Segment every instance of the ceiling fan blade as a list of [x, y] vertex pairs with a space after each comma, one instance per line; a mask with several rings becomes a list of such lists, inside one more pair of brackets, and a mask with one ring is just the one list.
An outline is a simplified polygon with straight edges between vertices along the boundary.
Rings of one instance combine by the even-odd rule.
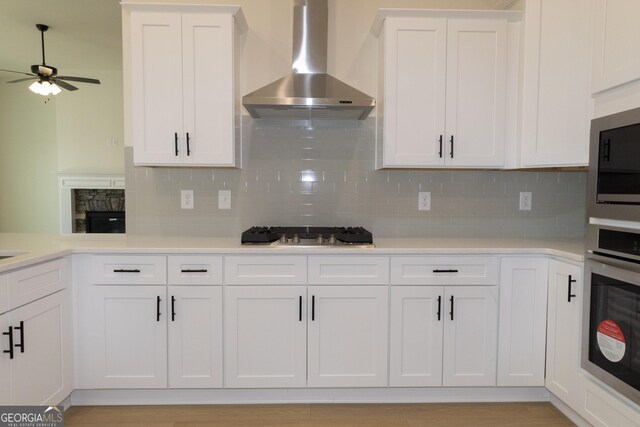
[[14, 80], [6, 82], [7, 83], [14, 83], [21, 82], [29, 80], [33, 80], [35, 76], [34, 77], [30, 77]]
[[81, 77], [65, 76], [56, 76], [56, 79], [61, 80], [65, 80], [78, 82], [96, 84], [100, 84], [100, 81], [97, 79]]
[[35, 76], [35, 74], [28, 73], [17, 71], [2, 69], [0, 69], [0, 71], [15, 73], [20, 74], [31, 76]]
[[61, 87], [69, 91], [73, 91], [78, 90], [78, 88], [70, 84], [63, 81], [61, 81], [57, 78], [53, 79], [52, 77], [51, 81]]

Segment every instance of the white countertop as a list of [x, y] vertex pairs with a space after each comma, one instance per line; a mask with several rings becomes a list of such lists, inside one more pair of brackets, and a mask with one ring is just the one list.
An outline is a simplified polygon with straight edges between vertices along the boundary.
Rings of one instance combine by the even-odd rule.
[[62, 235], [21, 234], [3, 233], [0, 236], [0, 256], [19, 254], [10, 258], [0, 259], [0, 272], [2, 272], [74, 253], [128, 253], [147, 254], [182, 253], [205, 254], [247, 254], [251, 253], [270, 254], [371, 254], [379, 255], [394, 254], [510, 254], [551, 255], [579, 262], [584, 260], [584, 240], [498, 238], [382, 238], [374, 239], [375, 248], [332, 247], [301, 248], [291, 247], [279, 247], [255, 245], [241, 245], [239, 237], [229, 238], [158, 237], [152, 236], [103, 235], [89, 234]]

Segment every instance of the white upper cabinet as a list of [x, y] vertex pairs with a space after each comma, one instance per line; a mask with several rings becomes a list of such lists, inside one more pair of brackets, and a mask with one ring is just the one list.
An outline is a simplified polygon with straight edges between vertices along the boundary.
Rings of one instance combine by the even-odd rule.
[[589, 130], [593, 107], [589, 88], [591, 51], [590, 47], [591, 17], [590, 3], [583, 0], [526, 0], [526, 7], [523, 50], [522, 93], [522, 112], [520, 134], [520, 155], [513, 166], [526, 168], [541, 167], [586, 166], [588, 162]]
[[[592, 82], [591, 87], [593, 93], [598, 93], [634, 80], [640, 79], [640, 51], [636, 48], [640, 42], [640, 28], [637, 18], [640, 14], [640, 3], [636, 0], [593, 0], [595, 8], [594, 13], [595, 20], [594, 33], [593, 60]], [[578, 9], [573, 12], [580, 12]]]
[[465, 12], [380, 10], [371, 31], [379, 37], [379, 71], [377, 149], [376, 167], [381, 168], [430, 168], [449, 167], [498, 168], [504, 166], [505, 150], [508, 67], [509, 60], [517, 59], [509, 51], [509, 21], [520, 17], [519, 12]]
[[130, 57], [132, 134], [134, 149], [134, 161], [135, 165], [168, 166], [236, 166], [236, 123], [239, 119], [239, 84], [237, 63], [239, 50], [239, 34], [247, 27], [239, 7], [221, 6], [125, 5], [125, 10], [130, 10]]

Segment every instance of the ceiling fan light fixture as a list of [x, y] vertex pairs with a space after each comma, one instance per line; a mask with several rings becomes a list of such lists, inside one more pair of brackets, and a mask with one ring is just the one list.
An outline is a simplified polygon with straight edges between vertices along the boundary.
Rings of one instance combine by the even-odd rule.
[[33, 92], [37, 94], [45, 96], [51, 95], [56, 95], [62, 91], [56, 84], [52, 84], [48, 81], [40, 81], [40, 80], [33, 83], [28, 88]]

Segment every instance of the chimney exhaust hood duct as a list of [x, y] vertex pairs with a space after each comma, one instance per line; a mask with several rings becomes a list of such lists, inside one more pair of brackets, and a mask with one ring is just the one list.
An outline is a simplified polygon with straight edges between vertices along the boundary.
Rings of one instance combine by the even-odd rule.
[[287, 118], [310, 119], [320, 118], [331, 119], [365, 119], [375, 106], [375, 99], [327, 74], [327, 47], [328, 13], [327, 0], [294, 0], [293, 33], [293, 58], [292, 73], [243, 97], [243, 104], [253, 118]]

